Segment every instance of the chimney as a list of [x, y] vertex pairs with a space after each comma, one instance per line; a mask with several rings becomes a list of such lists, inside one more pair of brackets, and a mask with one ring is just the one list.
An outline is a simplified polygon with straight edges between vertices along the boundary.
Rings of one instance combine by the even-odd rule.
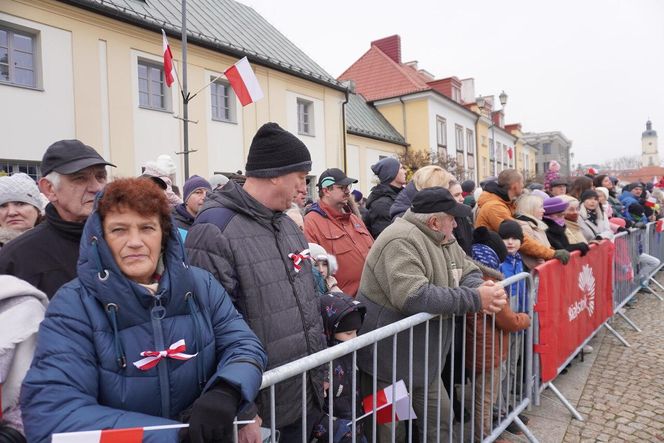
[[394, 61], [399, 64], [401, 64], [401, 49], [400, 36], [395, 34], [391, 36], [387, 37], [371, 42], [371, 46], [375, 46], [379, 49]]

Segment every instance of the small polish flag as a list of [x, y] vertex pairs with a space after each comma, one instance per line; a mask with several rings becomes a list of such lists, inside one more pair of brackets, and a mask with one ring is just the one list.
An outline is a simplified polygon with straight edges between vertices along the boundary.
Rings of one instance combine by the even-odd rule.
[[[408, 391], [403, 380], [399, 380], [396, 384], [389, 386], [377, 392], [376, 397], [376, 424], [383, 424], [392, 422], [392, 411], [394, 408], [396, 421], [412, 419], [416, 419], [417, 417], [414, 411], [410, 406]], [[356, 419], [363, 418], [373, 412], [373, 395], [369, 395], [363, 399], [363, 404], [365, 415]], [[394, 398], [393, 395], [393, 387], [394, 385]]]
[[83, 432], [79, 432], [55, 434], [52, 437], [52, 443], [142, 443], [144, 428], [129, 428], [127, 429], [120, 429], [100, 430]]
[[162, 35], [164, 67], [164, 70], [166, 85], [170, 88], [174, 81], [177, 76], [173, 59], [172, 53], [169, 45], [167, 39], [166, 34], [162, 28]]
[[174, 424], [170, 425], [165, 425], [151, 426], [140, 428], [134, 428], [99, 430], [78, 432], [56, 433], [52, 435], [52, 443], [141, 443], [142, 441], [144, 432], [149, 431], [154, 431], [184, 428], [190, 426], [187, 424]]
[[223, 72], [238, 97], [243, 107], [244, 106], [262, 99], [264, 95], [257, 79], [248, 61], [247, 57], [245, 57]]
[[508, 156], [510, 160], [513, 158], [513, 151], [512, 147], [508, 147], [507, 152]]
[[656, 232], [660, 233], [664, 232], [664, 219], [661, 219], [656, 221]]
[[653, 208], [656, 206], [657, 202], [656, 198], [651, 196], [650, 198], [649, 196], [645, 202], [645, 206], [652, 208]]

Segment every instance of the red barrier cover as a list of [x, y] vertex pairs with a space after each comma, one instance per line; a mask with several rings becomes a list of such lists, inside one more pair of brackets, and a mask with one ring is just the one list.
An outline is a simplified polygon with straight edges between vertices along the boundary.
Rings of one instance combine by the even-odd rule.
[[593, 245], [588, 253], [582, 258], [578, 252], [574, 252], [568, 264], [564, 266], [559, 260], [551, 260], [539, 266], [535, 270], [539, 278], [537, 302], [533, 309], [539, 314], [539, 344], [535, 345], [534, 351], [540, 355], [542, 382], [552, 381], [557, 376], [557, 370], [592, 333], [607, 319], [613, 314], [613, 244], [606, 240], [598, 245]]

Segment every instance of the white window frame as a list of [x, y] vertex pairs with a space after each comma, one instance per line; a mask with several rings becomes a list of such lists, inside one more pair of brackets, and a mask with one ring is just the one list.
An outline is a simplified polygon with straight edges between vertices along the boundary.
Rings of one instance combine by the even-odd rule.
[[474, 155], [475, 153], [475, 135], [473, 130], [467, 128], [466, 131], [466, 152], [469, 154]]
[[[165, 76], [162, 64], [142, 57], [137, 57], [137, 72], [136, 72], [138, 83], [138, 103], [140, 108], [159, 111], [171, 112], [171, 95], [170, 90], [167, 86], [165, 80]], [[153, 97], [157, 96], [153, 90], [154, 84], [150, 74], [155, 71], [159, 72], [160, 76], [159, 84], [161, 100], [161, 104], [154, 104]], [[146, 68], [147, 77], [143, 78], [139, 75], [142, 65]], [[148, 95], [148, 104], [141, 103], [141, 93]], [[147, 91], [141, 90], [141, 80], [147, 81]]]
[[211, 109], [211, 120], [229, 123], [237, 123], [236, 96], [229, 82], [224, 80], [219, 79], [211, 83], [210, 87]]
[[41, 178], [41, 162], [39, 161], [22, 160], [4, 159], [0, 159], [0, 174], [4, 175], [5, 174], [10, 175], [21, 172], [27, 174], [35, 180], [35, 181]]
[[455, 124], [455, 137], [456, 151], [459, 152], [463, 153], [464, 151], [464, 129], [461, 125]]
[[[4, 23], [0, 23], [0, 31], [5, 32], [7, 37], [6, 46], [0, 45], [0, 50], [3, 49], [7, 51], [7, 61], [0, 64], [6, 66], [7, 74], [7, 79], [0, 78], [0, 84], [29, 88], [38, 89], [40, 83], [39, 68], [40, 64], [39, 43], [39, 32], [35, 30], [25, 30], [19, 29], [9, 26]], [[30, 52], [15, 48], [14, 37], [19, 36], [29, 38], [31, 46]], [[16, 82], [16, 69], [32, 72], [32, 83], [27, 83]], [[17, 53], [30, 55], [32, 66], [17, 66], [16, 55]]]
[[314, 115], [314, 104], [312, 101], [301, 98], [297, 98], [297, 110], [298, 132], [300, 135], [315, 136]]

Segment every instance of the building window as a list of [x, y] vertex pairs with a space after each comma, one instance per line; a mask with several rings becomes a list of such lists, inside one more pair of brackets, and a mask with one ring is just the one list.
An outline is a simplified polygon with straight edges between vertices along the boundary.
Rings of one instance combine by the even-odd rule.
[[436, 118], [436, 129], [437, 143], [438, 147], [442, 147], [446, 149], [447, 147], [447, 141], [446, 122], [445, 118], [438, 116]]
[[469, 129], [466, 129], [466, 150], [468, 154], [474, 154], [475, 148], [475, 141], [474, 134], [473, 130]]
[[41, 178], [40, 162], [36, 161], [12, 160], [0, 159], [0, 175], [10, 175], [21, 172], [25, 173], [34, 179], [35, 181]]
[[314, 111], [313, 102], [306, 100], [298, 98], [297, 101], [298, 130], [299, 134], [314, 136]]
[[316, 176], [312, 175], [307, 175], [306, 180], [307, 196], [307, 200], [311, 200], [314, 201], [318, 198], [318, 194], [316, 185], [317, 181]]
[[464, 156], [463, 152], [457, 152], [455, 160], [457, 170], [461, 171], [466, 168], [465, 167], [464, 160]]
[[166, 86], [164, 80], [163, 66], [159, 64], [139, 59], [138, 64], [139, 107], [158, 110], [169, 110], [170, 105], [166, 91]]
[[455, 86], [452, 86], [451, 90], [452, 94], [452, 99], [457, 102], [460, 103], [461, 103], [461, 89]]
[[542, 148], [543, 146], [543, 154], [550, 154], [551, 152], [551, 143], [543, 143]]
[[15, 85], [33, 87], [37, 87], [37, 78], [35, 70], [36, 62], [35, 58], [36, 46], [36, 35], [9, 29], [4, 27], [0, 27], [0, 81]]
[[234, 93], [228, 82], [220, 80], [217, 80], [211, 84], [211, 112], [213, 120], [236, 123], [236, 102]]
[[482, 157], [482, 177], [486, 177], [489, 175], [488, 170], [488, 162], [486, 157]]
[[496, 160], [495, 159], [495, 151], [494, 140], [491, 138], [489, 138], [489, 159], [492, 161]]
[[456, 148], [457, 152], [463, 152], [464, 150], [464, 136], [463, 127], [459, 125], [455, 125], [455, 140]]
[[467, 178], [471, 180], [475, 180], [475, 163], [474, 156], [469, 154], [468, 154], [466, 158]]

